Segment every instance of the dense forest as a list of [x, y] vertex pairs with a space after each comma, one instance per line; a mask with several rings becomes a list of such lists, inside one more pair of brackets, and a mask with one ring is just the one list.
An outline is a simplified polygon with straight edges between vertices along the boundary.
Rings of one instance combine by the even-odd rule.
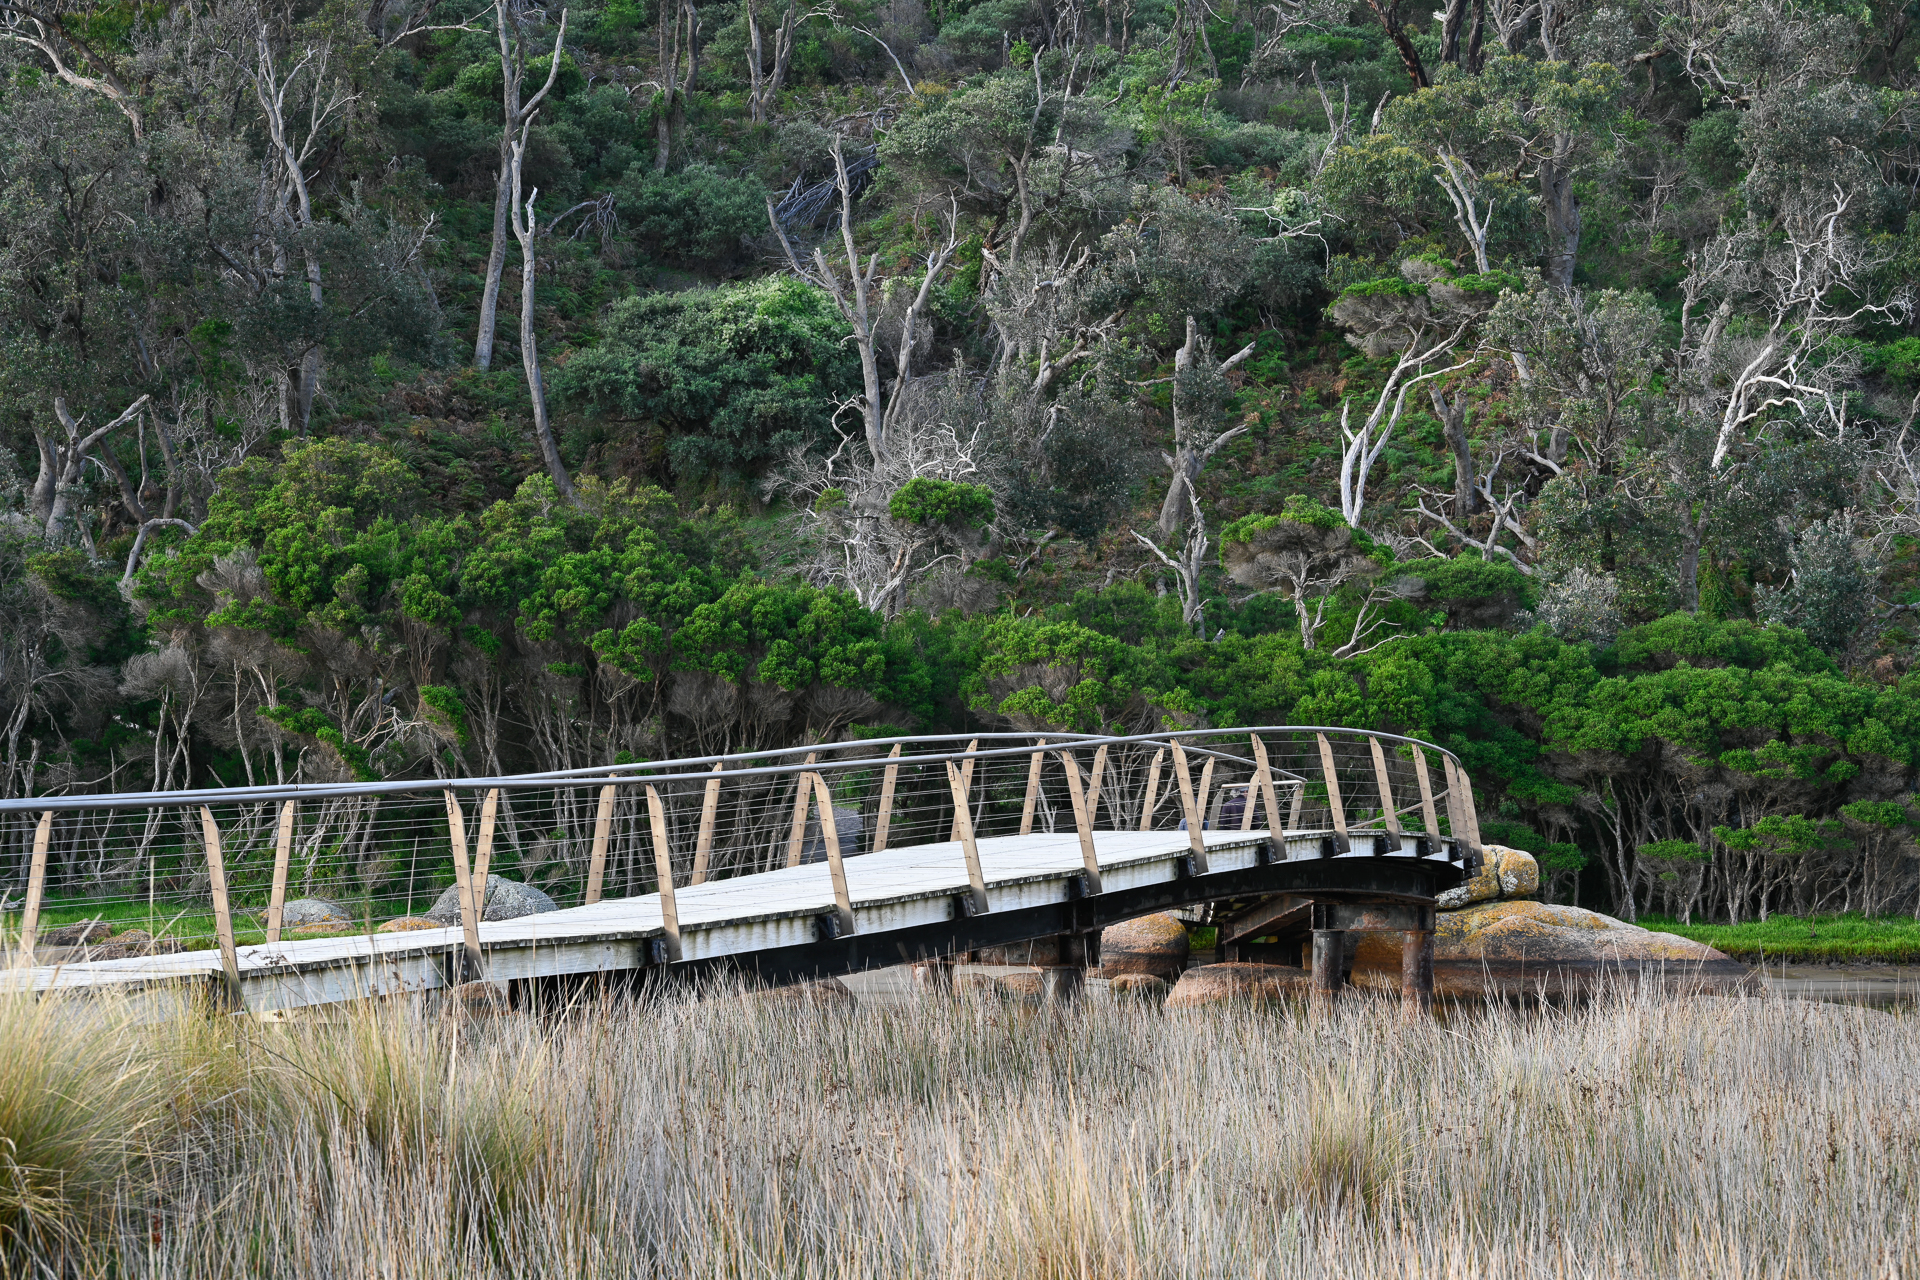
[[1386, 0], [828, 0], [581, 0], [78, 3], [0, 4], [0, 796], [549, 769], [896, 732], [1349, 723], [1431, 737], [1469, 762], [1490, 837], [1535, 850], [1562, 900], [1736, 920], [1784, 910], [1920, 911], [1920, 673], [1920, 347], [1912, 284], [1920, 258], [1920, 4], [1901, 0], [1453, 0], [1429, 14]]

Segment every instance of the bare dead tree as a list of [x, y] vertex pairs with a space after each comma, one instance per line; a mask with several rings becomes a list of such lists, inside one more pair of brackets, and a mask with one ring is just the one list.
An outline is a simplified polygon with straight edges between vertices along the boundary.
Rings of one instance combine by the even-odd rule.
[[1366, 486], [1370, 470], [1391, 439], [1404, 412], [1407, 395], [1417, 385], [1469, 367], [1471, 359], [1434, 370], [1426, 367], [1456, 347], [1469, 327], [1464, 324], [1439, 341], [1427, 346], [1424, 334], [1419, 334], [1405, 347], [1383, 385], [1366, 420], [1356, 429], [1350, 423], [1351, 398], [1343, 401], [1340, 427], [1344, 446], [1339, 481], [1342, 516], [1348, 524], [1358, 529], [1366, 500]]
[[[763, 42], [759, 0], [749, 0], [745, 6], [749, 37], [748, 67], [750, 119], [755, 123], [766, 123], [787, 75], [798, 23], [802, 18], [797, 0], [787, 0], [780, 20], [772, 30], [772, 63], [768, 68]], [[811, 11], [804, 16], [811, 17], [816, 11]]]
[[534, 417], [535, 430], [546, 466], [561, 497], [570, 503], [578, 500], [553, 435], [539, 359], [535, 326], [536, 263], [535, 242], [540, 227], [533, 211], [538, 193], [537, 188], [523, 195], [522, 184], [523, 164], [531, 116], [513, 143], [513, 152], [510, 158], [513, 178], [512, 227], [521, 249], [522, 271], [520, 338], [522, 361]]
[[1251, 343], [1217, 364], [1212, 363], [1210, 346], [1201, 338], [1195, 318], [1187, 316], [1185, 342], [1176, 353], [1173, 385], [1174, 451], [1161, 453], [1173, 476], [1163, 501], [1158, 526], [1164, 538], [1172, 536], [1185, 524], [1197, 479], [1214, 455], [1249, 430], [1245, 425], [1217, 431], [1217, 413], [1205, 402], [1211, 398], [1201, 383], [1216, 381], [1253, 354], [1257, 345]]
[[59, 438], [35, 426], [35, 436], [39, 454], [39, 471], [31, 493], [30, 506], [35, 518], [49, 538], [55, 537], [59, 529], [68, 519], [72, 504], [72, 492], [95, 449], [113, 432], [135, 418], [151, 399], [143, 394], [112, 420], [82, 435], [82, 420], [72, 414], [64, 397], [55, 396], [54, 409], [63, 434]]
[[529, 15], [518, 0], [495, 0], [494, 17], [503, 77], [503, 111], [491, 245], [482, 291], [474, 352], [474, 366], [482, 371], [490, 368], [495, 337], [499, 293], [504, 270], [510, 213], [519, 176], [515, 139], [523, 137], [558, 76], [568, 16], [563, 8], [546, 78], [540, 89], [523, 102], [522, 93], [527, 67], [525, 24]]
[[1202, 508], [1196, 493], [1189, 487], [1186, 492], [1190, 503], [1190, 518], [1185, 539], [1176, 554], [1170, 555], [1151, 539], [1136, 530], [1131, 532], [1136, 541], [1174, 574], [1182, 606], [1182, 622], [1204, 637], [1204, 595], [1203, 574], [1211, 545]]
[[[129, 122], [135, 140], [144, 138], [144, 119], [141, 105], [107, 57], [69, 24], [61, 22], [58, 16], [41, 8], [4, 1], [0, 3], [0, 39], [33, 49], [44, 57], [54, 75], [69, 86], [98, 95], [110, 102]], [[74, 67], [72, 54], [77, 54], [94, 74], [87, 74]]]
[[868, 452], [876, 462], [887, 456], [889, 431], [897, 423], [905, 402], [901, 393], [909, 383], [923, 319], [932, 288], [960, 246], [957, 202], [950, 203], [944, 240], [929, 251], [918, 291], [903, 313], [896, 351], [896, 370], [890, 388], [883, 388], [880, 366], [881, 318], [875, 305], [879, 254], [869, 254], [863, 266], [853, 233], [853, 195], [841, 138], [836, 137], [832, 148], [836, 169], [835, 182], [841, 205], [840, 231], [844, 258], [837, 266], [829, 260], [824, 249], [816, 245], [810, 258], [802, 259], [768, 201], [768, 217], [794, 274], [828, 293], [848, 326], [862, 365], [863, 391], [853, 402], [862, 415]]
[[687, 99], [694, 85], [698, 68], [699, 16], [693, 0], [660, 0], [657, 33], [660, 96], [655, 115], [656, 153], [653, 167], [655, 172], [665, 172], [670, 159], [673, 138], [682, 131]]

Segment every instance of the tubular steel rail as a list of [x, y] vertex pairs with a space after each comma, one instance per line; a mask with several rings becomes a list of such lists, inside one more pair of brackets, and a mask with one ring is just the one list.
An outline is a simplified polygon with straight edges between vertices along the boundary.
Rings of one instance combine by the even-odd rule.
[[[0, 802], [0, 909], [14, 982], [38, 987], [212, 980], [228, 999], [259, 1009], [383, 991], [582, 973], [737, 967], [780, 981], [1053, 936], [1083, 939], [1105, 924], [1167, 906], [1290, 892], [1323, 899], [1427, 904], [1477, 862], [1479, 839], [1471, 789], [1455, 755], [1417, 739], [1339, 727], [1285, 726], [1121, 736], [1010, 733], [852, 740], [797, 748], [492, 778], [320, 783], [179, 792], [49, 796]], [[551, 896], [558, 910], [488, 922], [487, 877], [502, 872]], [[331, 908], [345, 920], [302, 923]]]

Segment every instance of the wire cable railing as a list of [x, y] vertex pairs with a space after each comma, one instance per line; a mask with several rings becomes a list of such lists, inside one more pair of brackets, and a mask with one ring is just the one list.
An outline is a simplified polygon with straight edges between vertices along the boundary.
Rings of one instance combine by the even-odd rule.
[[854, 927], [844, 862], [869, 852], [947, 843], [965, 860], [976, 909], [986, 909], [978, 842], [996, 837], [1078, 832], [1089, 893], [1101, 891], [1096, 832], [1186, 831], [1197, 869], [1206, 869], [1204, 830], [1265, 831], [1314, 857], [1405, 854], [1473, 861], [1480, 846], [1473, 797], [1458, 758], [1438, 746], [1402, 736], [1340, 727], [1285, 726], [1126, 735], [988, 733], [847, 740], [772, 750], [490, 778], [420, 779], [97, 795], [54, 795], [0, 801], [0, 942], [16, 965], [215, 949], [234, 976], [236, 947], [351, 934], [459, 926], [476, 962], [483, 918], [659, 893], [676, 953], [675, 890], [801, 865], [828, 863], [843, 929]]

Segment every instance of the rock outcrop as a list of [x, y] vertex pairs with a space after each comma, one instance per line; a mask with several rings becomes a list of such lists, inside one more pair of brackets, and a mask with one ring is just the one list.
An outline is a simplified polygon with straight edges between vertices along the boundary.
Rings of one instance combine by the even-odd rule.
[[[481, 916], [484, 921], [503, 921], [557, 909], [557, 904], [545, 893], [528, 885], [491, 874], [487, 876]], [[443, 892], [426, 915], [427, 919], [443, 925], [460, 924], [459, 889], [457, 883]]]
[[1285, 966], [1253, 964], [1215, 964], [1189, 969], [1182, 974], [1167, 998], [1165, 1007], [1170, 1010], [1202, 1007], [1226, 1003], [1272, 1004], [1304, 999], [1311, 993], [1311, 975], [1305, 970]]
[[1495, 845], [1484, 846], [1482, 866], [1464, 883], [1436, 897], [1436, 906], [1443, 911], [1455, 910], [1472, 904], [1501, 898], [1512, 899], [1529, 898], [1538, 893], [1540, 884], [1538, 864], [1531, 855], [1521, 850]]
[[1165, 1000], [1172, 989], [1166, 979], [1152, 974], [1136, 973], [1120, 974], [1109, 982], [1109, 990], [1116, 999], [1133, 1001], [1154, 1002]]
[[436, 929], [448, 927], [437, 921], [420, 917], [399, 917], [384, 922], [376, 928], [377, 933], [390, 933]]
[[[1518, 850], [1489, 845], [1482, 869], [1467, 883], [1439, 898], [1434, 945], [1435, 996], [1481, 998], [1589, 993], [1611, 982], [1654, 980], [1671, 992], [1706, 994], [1757, 990], [1757, 980], [1747, 967], [1707, 945], [1671, 934], [1651, 931], [1593, 911], [1532, 901], [1540, 881], [1533, 857]], [[1402, 937], [1399, 933], [1359, 934], [1351, 972], [1356, 986], [1393, 991], [1399, 990]]]
[[1190, 944], [1185, 926], [1172, 915], [1162, 913], [1140, 917], [1103, 929], [1100, 944], [1100, 974], [1109, 977], [1131, 974], [1148, 974], [1171, 982], [1178, 978], [1187, 965]]
[[321, 924], [351, 924], [354, 918], [345, 908], [331, 901], [318, 898], [303, 898], [287, 902], [283, 906], [281, 920], [282, 928], [288, 930], [300, 927]]

